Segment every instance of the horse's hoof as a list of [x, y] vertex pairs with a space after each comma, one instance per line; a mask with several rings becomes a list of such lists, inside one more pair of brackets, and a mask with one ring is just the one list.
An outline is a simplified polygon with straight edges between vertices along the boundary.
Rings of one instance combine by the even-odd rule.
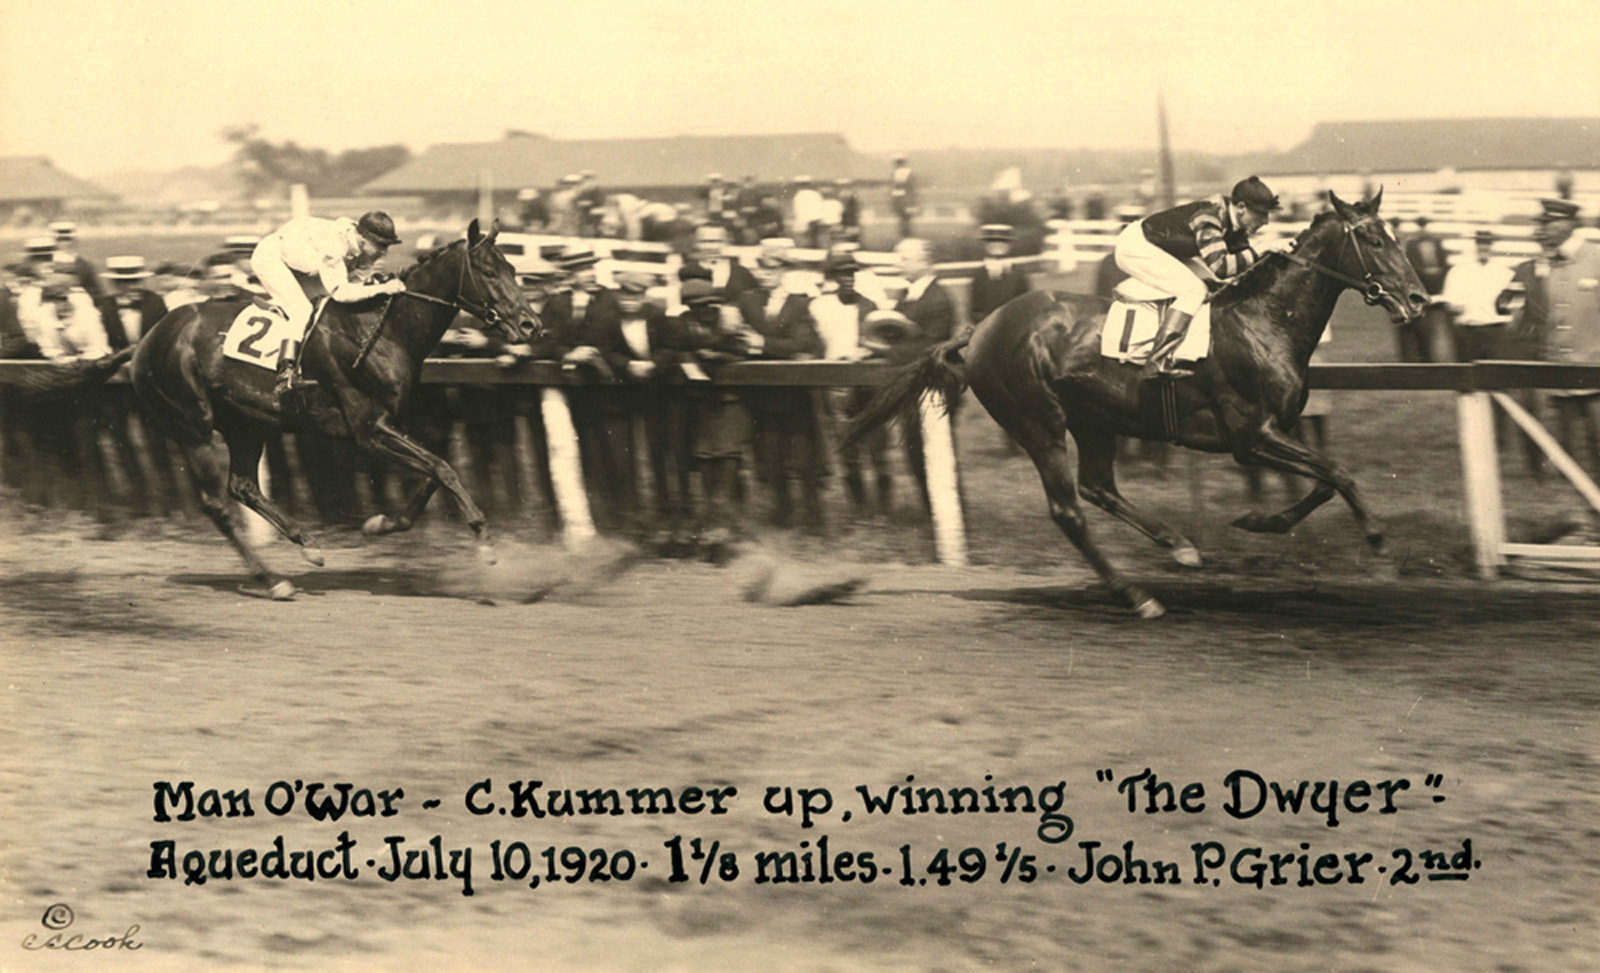
[[289, 581], [285, 579], [275, 582], [269, 589], [269, 596], [272, 601], [292, 601], [296, 594], [296, 587]]
[[1381, 554], [1386, 552], [1386, 543], [1385, 534], [1381, 531], [1370, 532], [1365, 535], [1367, 542], [1374, 551]]
[[300, 553], [303, 558], [311, 564], [317, 567], [323, 567], [326, 563], [323, 555], [319, 548], [313, 545], [305, 545], [300, 548]]
[[385, 515], [377, 514], [367, 519], [362, 526], [362, 533], [368, 536], [376, 536], [388, 533], [393, 530], [393, 521]]
[[1201, 555], [1192, 544], [1186, 542], [1173, 548], [1172, 555], [1175, 561], [1186, 568], [1199, 568], [1202, 564]]
[[1162, 604], [1152, 596], [1146, 595], [1133, 606], [1134, 613], [1143, 620], [1154, 620], [1164, 615], [1166, 610]]

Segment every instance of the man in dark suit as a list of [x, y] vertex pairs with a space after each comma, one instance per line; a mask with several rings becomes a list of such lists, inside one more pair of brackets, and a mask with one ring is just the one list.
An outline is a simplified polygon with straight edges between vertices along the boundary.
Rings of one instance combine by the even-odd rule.
[[1400, 360], [1404, 362], [1428, 362], [1434, 359], [1434, 332], [1442, 328], [1449, 329], [1448, 312], [1435, 302], [1443, 290], [1448, 270], [1448, 259], [1442, 240], [1428, 229], [1429, 219], [1419, 215], [1416, 219], [1417, 232], [1404, 241], [1404, 252], [1430, 297], [1435, 299], [1421, 319], [1397, 326], [1397, 337]]
[[719, 290], [722, 302], [731, 306], [737, 305], [743, 294], [762, 291], [760, 285], [752, 273], [735, 258], [727, 254], [728, 231], [719, 224], [707, 223], [696, 227], [689, 256], [683, 267], [702, 267], [709, 272], [712, 285]]
[[1028, 276], [1017, 265], [1006, 260], [1011, 250], [1013, 234], [1012, 227], [1006, 224], [987, 224], [979, 229], [985, 252], [984, 261], [975, 273], [970, 286], [969, 318], [975, 324], [981, 321], [1000, 306], [1029, 290]]
[[[947, 290], [938, 280], [932, 264], [931, 249], [925, 240], [907, 237], [896, 245], [895, 252], [901, 274], [908, 283], [908, 289], [894, 309], [916, 325], [916, 333], [905, 342], [890, 351], [891, 359], [908, 361], [935, 344], [949, 340], [953, 335], [955, 320], [955, 306]], [[920, 412], [913, 407], [900, 417], [908, 463], [916, 479], [926, 509], [932, 510], [929, 504]], [[953, 432], [959, 402], [950, 402], [948, 408]]]
[[568, 277], [571, 288], [549, 297], [541, 316], [561, 347], [568, 349], [560, 361], [568, 384], [565, 390], [579, 442], [586, 482], [599, 526], [608, 530], [626, 530], [637, 508], [637, 495], [629, 496], [636, 479], [624, 465], [632, 462], [631, 429], [625, 402], [615, 393], [618, 380], [605, 353], [618, 351], [613, 344], [621, 338], [622, 309], [615, 292], [600, 285], [596, 273], [597, 255], [588, 245], [572, 245], [563, 250], [557, 264]]

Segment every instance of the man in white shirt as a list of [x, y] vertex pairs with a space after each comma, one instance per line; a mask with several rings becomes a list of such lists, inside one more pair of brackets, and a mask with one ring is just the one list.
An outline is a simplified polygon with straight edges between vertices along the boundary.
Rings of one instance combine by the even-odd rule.
[[1494, 232], [1482, 228], [1474, 235], [1474, 257], [1459, 259], [1451, 266], [1444, 283], [1441, 298], [1454, 314], [1453, 327], [1458, 361], [1468, 361], [1503, 358], [1506, 354], [1503, 344], [1504, 334], [1511, 318], [1496, 308], [1498, 297], [1512, 281], [1512, 267], [1493, 258]]
[[299, 348], [313, 311], [311, 293], [324, 294], [338, 302], [357, 302], [385, 294], [396, 294], [406, 289], [399, 279], [369, 284], [353, 277], [352, 272], [369, 268], [394, 245], [400, 243], [390, 216], [374, 210], [357, 220], [304, 217], [293, 219], [257, 243], [250, 260], [251, 268], [270, 297], [285, 313], [297, 336], [286, 344], [279, 359], [276, 391], [280, 395], [290, 387], [297, 369]]
[[820, 247], [820, 235], [823, 216], [822, 210], [823, 202], [822, 196], [813, 186], [809, 176], [798, 176], [795, 180], [796, 190], [792, 200], [793, 222], [793, 234], [804, 246], [815, 249]]

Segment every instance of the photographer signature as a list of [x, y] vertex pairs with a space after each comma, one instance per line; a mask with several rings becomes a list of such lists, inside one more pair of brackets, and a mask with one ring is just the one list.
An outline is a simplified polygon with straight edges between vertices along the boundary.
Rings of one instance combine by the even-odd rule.
[[137, 950], [144, 947], [135, 937], [141, 927], [136, 923], [119, 935], [110, 935], [103, 938], [88, 937], [75, 933], [69, 935], [64, 931], [72, 925], [76, 917], [70, 906], [60, 903], [47, 907], [40, 923], [53, 934], [44, 939], [37, 934], [30, 933], [20, 942], [23, 948], [34, 951], [43, 950], [85, 951], [96, 950]]

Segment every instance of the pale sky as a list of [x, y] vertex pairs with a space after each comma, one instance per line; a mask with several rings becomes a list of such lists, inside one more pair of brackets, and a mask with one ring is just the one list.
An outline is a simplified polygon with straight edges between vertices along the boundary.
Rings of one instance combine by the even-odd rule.
[[227, 126], [258, 122], [265, 137], [335, 150], [401, 142], [417, 152], [436, 142], [493, 140], [512, 127], [565, 138], [838, 131], [864, 152], [943, 147], [1153, 148], [1156, 90], [1165, 89], [1175, 149], [1211, 151], [1286, 149], [1301, 141], [1318, 121], [1431, 117], [1600, 116], [1600, 4], [1592, 0], [1425, 0], [1090, 2], [903, 0], [701, 0], [516, 0], [277, 0], [267, 3], [203, 0], [3, 0], [0, 4], [0, 154], [45, 154], [76, 175], [221, 162], [230, 154], [216, 133]]

